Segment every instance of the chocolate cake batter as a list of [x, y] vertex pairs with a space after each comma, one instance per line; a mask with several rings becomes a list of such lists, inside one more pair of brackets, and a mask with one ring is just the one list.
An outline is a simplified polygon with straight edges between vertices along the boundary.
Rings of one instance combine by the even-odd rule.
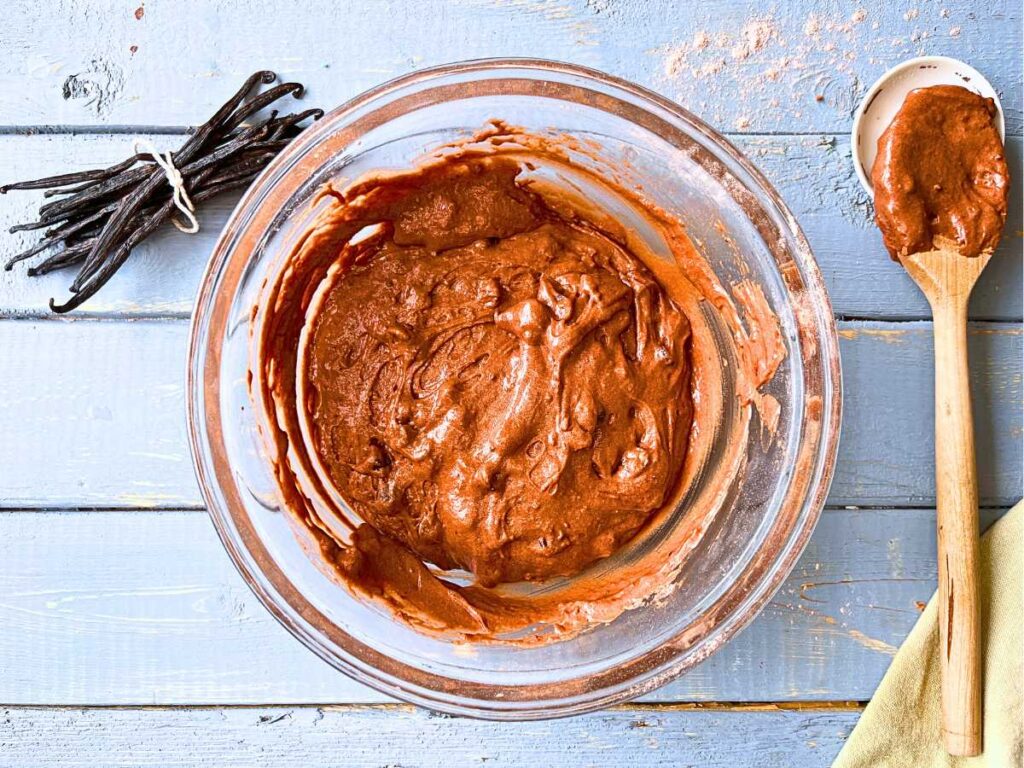
[[[758, 288], [747, 283], [735, 292], [748, 310], [743, 319], [674, 219], [610, 184], [607, 191], [628, 198], [671, 249], [677, 268], [648, 252], [641, 238], [575, 190], [533, 177], [538, 166], [576, 172], [563, 145], [496, 123], [473, 138], [443, 148], [407, 171], [371, 174], [340, 190], [328, 186], [318, 201], [326, 203], [264, 293], [254, 356], [254, 392], [266, 409], [268, 442], [284, 501], [342, 585], [379, 602], [418, 629], [480, 640], [544, 642], [608, 620], [663, 590], [709, 522], [719, 493], [714, 488], [682, 512], [678, 500], [708, 455], [723, 409], [737, 409], [715, 470], [728, 479], [740, 470], [749, 415], [755, 406], [770, 431], [778, 406], [757, 388], [772, 377], [785, 352], [778, 326]], [[732, 335], [734, 362], [722, 367], [702, 306], [712, 305]], [[647, 556], [603, 570], [599, 562], [658, 529]], [[723, 402], [723, 369], [733, 376], [738, 402]], [[512, 585], [541, 582], [537, 591]]]
[[379, 211], [386, 229], [360, 246], [351, 268], [335, 275], [314, 321], [304, 366], [316, 448], [330, 478], [362, 519], [433, 565], [470, 570], [485, 585], [570, 575], [619, 548], [667, 498], [681, 470], [692, 413], [689, 386], [689, 322], [638, 258], [582, 222], [569, 221], [547, 206], [541, 197], [516, 183], [519, 165], [504, 158], [482, 158], [418, 183]]
[[994, 102], [960, 86], [941, 85], [911, 91], [894, 119], [879, 139], [877, 156], [872, 171], [877, 225], [893, 258], [942, 248], [959, 251], [963, 256], [975, 256], [996, 248], [1007, 216], [1009, 178], [1003, 145], [994, 121], [997, 113]]

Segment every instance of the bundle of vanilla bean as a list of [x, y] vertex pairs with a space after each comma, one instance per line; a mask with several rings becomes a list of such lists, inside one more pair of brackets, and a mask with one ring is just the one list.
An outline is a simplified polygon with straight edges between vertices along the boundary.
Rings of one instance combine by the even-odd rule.
[[[138, 153], [107, 169], [83, 171], [1, 186], [0, 191], [46, 189], [45, 196], [61, 198], [40, 207], [38, 221], [14, 226], [9, 231], [45, 230], [41, 241], [11, 258], [4, 267], [9, 270], [17, 263], [40, 255], [43, 259], [28, 269], [29, 276], [77, 266], [79, 270], [69, 289], [73, 295], [61, 305], [50, 299], [50, 309], [61, 314], [74, 309], [96, 293], [126, 261], [132, 249], [178, 212], [168, 173], [151, 154]], [[272, 71], [261, 71], [252, 75], [237, 93], [205, 123], [192, 130], [181, 148], [169, 154], [173, 169], [180, 173], [183, 190], [193, 206], [227, 190], [248, 186], [269, 161], [303, 130], [302, 122], [323, 116], [322, 110], [310, 109], [281, 117], [276, 110], [250, 124], [245, 122], [284, 96], [300, 97], [304, 89], [300, 83], [285, 83], [252, 95], [257, 84], [271, 84], [277, 77]]]

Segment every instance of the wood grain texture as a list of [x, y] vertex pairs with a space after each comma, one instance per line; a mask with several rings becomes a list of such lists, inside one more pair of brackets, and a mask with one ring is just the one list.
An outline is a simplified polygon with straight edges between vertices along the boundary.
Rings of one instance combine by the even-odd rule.
[[[336, 672], [299, 644], [264, 609], [236, 573], [204, 512], [148, 512], [20, 512], [0, 514], [0, 681], [0, 702], [22, 705], [47, 704], [86, 705], [324, 703], [380, 702], [384, 697]], [[647, 696], [646, 701], [742, 701], [863, 700], [869, 697], [936, 585], [934, 512], [930, 510], [826, 510], [801, 560], [778, 594], [750, 627], [689, 674]], [[990, 524], [999, 512], [986, 510], [983, 522]]]
[[65, 766], [224, 766], [276, 766], [315, 765], [361, 767], [443, 768], [483, 764], [489, 766], [622, 767], [780, 768], [784, 766], [827, 766], [840, 749], [860, 714], [855, 711], [724, 711], [616, 709], [592, 715], [543, 723], [499, 724], [436, 716], [409, 708], [345, 707], [150, 710], [0, 709], [0, 738], [5, 762], [25, 768], [58, 764]]
[[[927, 301], [901, 267], [889, 259], [873, 224], [870, 201], [854, 175], [847, 136], [733, 136], [737, 144], [766, 175], [793, 210], [813, 247], [837, 314], [845, 318], [922, 319], [929, 317]], [[116, 277], [76, 314], [128, 315], [188, 315], [212, 246], [237, 198], [227, 194], [205, 205], [201, 213], [202, 231], [195, 236], [184, 235], [169, 227], [139, 247]], [[131, 136], [85, 135], [0, 136], [0, 181], [20, 180], [74, 168], [101, 167], [121, 160], [130, 152]], [[1005, 239], [977, 287], [971, 309], [972, 318], [1019, 321], [1023, 315], [1021, 286], [1024, 263], [1021, 254], [1024, 225], [1021, 220], [1020, 185], [1014, 185]], [[48, 314], [47, 301], [51, 296], [64, 297], [71, 278], [66, 272], [30, 279], [19, 264], [12, 272], [0, 272], [0, 316]], [[0, 198], [0, 263], [35, 241], [31, 233], [5, 234], [11, 224], [32, 220], [42, 194], [18, 192]], [[1009, 141], [1009, 162], [1015, 178], [1024, 175], [1020, 138]], [[149, 136], [160, 149], [178, 146], [181, 136]]]
[[314, 0], [303, 4], [302, 14], [274, 0], [251, 0], [233, 7], [211, 6], [198, 0], [141, 5], [135, 0], [65, 0], [51, 12], [33, 0], [14, 0], [6, 5], [0, 48], [0, 116], [8, 125], [184, 125], [205, 119], [252, 70], [268, 68], [308, 84], [310, 99], [330, 108], [381, 82], [414, 69], [458, 60], [498, 56], [529, 56], [567, 60], [607, 71], [661, 91], [722, 129], [757, 132], [802, 130], [848, 132], [852, 111], [867, 88], [886, 68], [918, 54], [943, 54], [963, 58], [980, 70], [1002, 95], [1009, 135], [1021, 134], [1020, 56], [1022, 8], [1011, 0], [988, 2], [838, 4], [824, 0], [768, 6], [755, 0], [729, 0], [699, 5], [636, 0], [425, 0], [418, 3]]
[[[187, 445], [183, 389], [188, 324], [181, 320], [101, 321], [94, 320], [0, 321], [0, 344], [9, 375], [0, 407], [0, 464], [5, 477], [1, 507], [198, 507], [201, 502]], [[845, 389], [843, 432], [830, 500], [833, 505], [933, 506], [935, 502], [931, 323], [843, 323], [840, 327]], [[1016, 502], [1022, 494], [1022, 331], [1019, 325], [981, 324], [970, 332], [981, 504], [995, 506]]]

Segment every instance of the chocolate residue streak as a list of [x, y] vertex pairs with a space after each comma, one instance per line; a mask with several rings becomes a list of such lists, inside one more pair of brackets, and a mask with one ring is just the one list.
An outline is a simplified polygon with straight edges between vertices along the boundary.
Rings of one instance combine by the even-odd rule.
[[[320, 553], [312, 552], [345, 587], [387, 606], [396, 616], [423, 631], [478, 641], [537, 643], [565, 637], [666, 593], [678, 568], [710, 522], [728, 482], [680, 510], [680, 501], [705, 462], [724, 410], [736, 413], [716, 470], [727, 482], [741, 471], [752, 406], [770, 433], [778, 420], [778, 404], [757, 389], [772, 377], [786, 354], [778, 324], [760, 288], [746, 281], [726, 293], [676, 220], [613, 182], [568, 160], [600, 150], [592, 143], [530, 135], [496, 122], [468, 140], [444, 146], [408, 171], [371, 174], [340, 190], [328, 186], [316, 200], [323, 208], [263, 295], [261, 332], [254, 340], [255, 387], [267, 416], [266, 432], [284, 502]], [[556, 168], [582, 176], [624, 199], [664, 238], [676, 263], [655, 256], [640, 237], [576, 191], [532, 174], [537, 168]], [[711, 306], [730, 333], [735, 364], [721, 364], [701, 307]], [[735, 377], [736, 403], [723, 398], [722, 370]], [[643, 541], [651, 545], [643, 557], [610, 557]]]
[[956, 250], [966, 257], [992, 251], [999, 242], [1007, 214], [1009, 175], [1004, 149], [994, 121], [997, 111], [993, 101], [962, 87], [945, 85], [912, 90], [878, 142], [878, 152], [872, 171], [877, 222], [892, 258], [939, 249]]

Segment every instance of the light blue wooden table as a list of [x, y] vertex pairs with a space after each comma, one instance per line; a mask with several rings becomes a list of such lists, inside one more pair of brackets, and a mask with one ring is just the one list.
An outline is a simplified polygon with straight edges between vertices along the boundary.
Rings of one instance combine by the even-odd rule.
[[[962, 57], [986, 74], [1002, 96], [1015, 189], [1005, 241], [974, 295], [971, 347], [983, 523], [989, 523], [1022, 494], [1022, 24], [1020, 2], [918, 1], [899, 3], [656, 2], [652, 0], [515, 0], [203, 3], [99, 0], [7, 0], [0, 14], [0, 181], [9, 181], [121, 160], [140, 133], [172, 149], [188, 125], [201, 121], [251, 72], [263, 67], [308, 84], [307, 104], [331, 107], [388, 78], [427, 65], [474, 57], [524, 55], [570, 60], [632, 79], [676, 99], [730, 136], [778, 187], [806, 231], [825, 276], [839, 321], [846, 393], [842, 446], [828, 508], [792, 577], [756, 622], [710, 661], [637, 703], [566, 721], [503, 725], [440, 717], [385, 699], [325, 666], [280, 628], [237, 577], [202, 508], [185, 440], [183, 377], [188, 316], [206, 257], [234, 200], [221, 198], [202, 214], [202, 234], [163, 233], [141, 248], [107, 288], [70, 319], [52, 317], [44, 307], [68, 283], [65, 275], [29, 280], [20, 269], [0, 277], [0, 765], [122, 765], [567, 766], [825, 766], [836, 754], [935, 585], [930, 324], [924, 299], [884, 251], [849, 160], [850, 113], [877, 75], [902, 59], [928, 53]], [[23, 194], [0, 198], [0, 227], [31, 218], [39, 198]], [[20, 236], [1, 236], [0, 260], [24, 246]]]

